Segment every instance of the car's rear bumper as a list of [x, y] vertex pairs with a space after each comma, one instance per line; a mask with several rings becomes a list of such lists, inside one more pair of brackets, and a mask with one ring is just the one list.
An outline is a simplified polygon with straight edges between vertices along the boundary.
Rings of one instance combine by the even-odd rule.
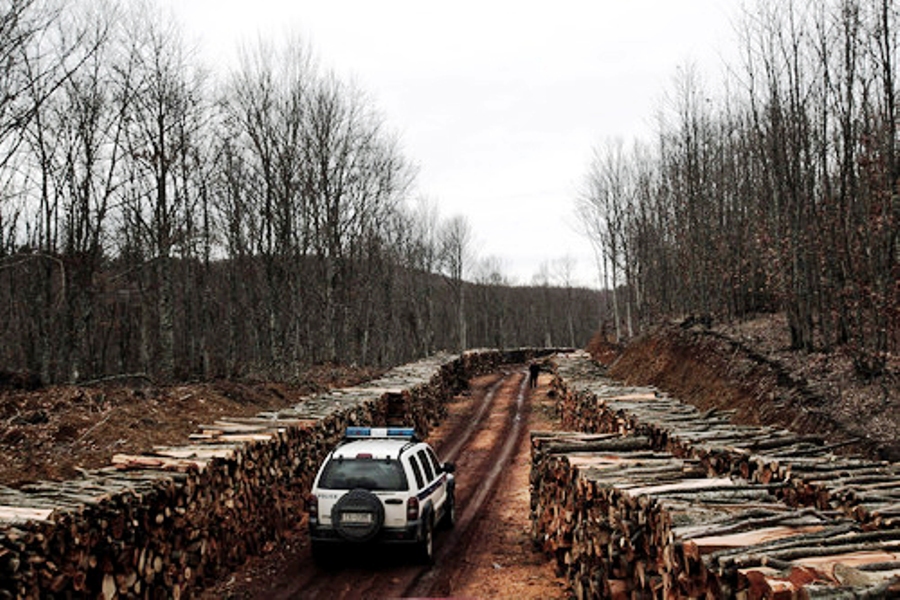
[[336, 544], [345, 543], [413, 543], [419, 540], [420, 525], [420, 521], [415, 521], [402, 528], [382, 528], [373, 539], [366, 542], [353, 542], [343, 538], [338, 534], [336, 530], [329, 526], [320, 526], [314, 523], [310, 523], [309, 530], [311, 540], [316, 543], [332, 543]]

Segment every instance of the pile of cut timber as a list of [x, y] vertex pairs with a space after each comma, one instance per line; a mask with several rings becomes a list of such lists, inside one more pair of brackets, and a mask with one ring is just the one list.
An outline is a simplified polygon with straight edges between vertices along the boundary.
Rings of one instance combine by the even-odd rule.
[[871, 530], [835, 511], [788, 507], [772, 493], [774, 486], [728, 477], [709, 477], [703, 461], [654, 450], [651, 439], [636, 435], [533, 432], [532, 437], [532, 495], [533, 539], [544, 551], [556, 557], [560, 571], [568, 576], [577, 598], [619, 598], [652, 597], [682, 598], [879, 597], [900, 593], [900, 529]]
[[120, 454], [113, 456], [109, 467], [87, 472], [79, 480], [31, 485], [16, 489], [0, 487], [0, 598], [88, 597], [109, 599], [119, 597], [177, 598], [187, 596], [253, 554], [280, 541], [288, 530], [298, 528], [305, 516], [305, 498], [319, 464], [349, 425], [413, 424], [423, 435], [446, 414], [445, 402], [463, 388], [469, 378], [508, 363], [521, 363], [553, 350], [521, 350], [513, 352], [483, 351], [456, 356], [442, 355], [391, 370], [376, 381], [311, 397], [286, 410], [262, 413], [253, 418], [227, 419], [200, 426], [183, 447], [160, 447], [144, 455]]
[[822, 510], [839, 509], [860, 522], [875, 527], [900, 527], [900, 465], [834, 453], [841, 444], [831, 444], [817, 436], [801, 435], [779, 428], [737, 425], [731, 422], [729, 412], [716, 410], [702, 411], [652, 388], [637, 388], [622, 386], [606, 377], [584, 352], [557, 356], [557, 376], [554, 382], [564, 427], [576, 431], [638, 434], [650, 438], [653, 448], [701, 461], [710, 475], [729, 475], [764, 484], [785, 483], [778, 491], [779, 497], [792, 506], [814, 506]]

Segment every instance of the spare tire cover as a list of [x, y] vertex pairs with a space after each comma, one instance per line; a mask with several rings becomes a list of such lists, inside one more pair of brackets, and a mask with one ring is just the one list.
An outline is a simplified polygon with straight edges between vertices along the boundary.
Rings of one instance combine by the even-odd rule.
[[378, 497], [370, 491], [362, 489], [356, 489], [349, 492], [339, 499], [332, 509], [332, 521], [337, 532], [344, 540], [355, 542], [362, 542], [369, 541], [377, 535], [384, 521], [384, 508]]

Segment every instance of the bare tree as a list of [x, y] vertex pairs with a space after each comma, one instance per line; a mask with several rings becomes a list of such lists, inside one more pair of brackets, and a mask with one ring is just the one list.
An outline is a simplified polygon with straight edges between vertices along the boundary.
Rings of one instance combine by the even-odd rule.
[[41, 167], [40, 219], [42, 244], [50, 251], [62, 253], [65, 267], [65, 313], [60, 331], [64, 332], [66, 357], [61, 362], [67, 365], [69, 380], [77, 381], [82, 375], [92, 376], [102, 371], [100, 351], [92, 344], [97, 290], [95, 281], [103, 266], [108, 221], [122, 177], [123, 140], [129, 96], [121, 93], [112, 65], [119, 67], [110, 55], [111, 33], [116, 17], [114, 12], [87, 9], [84, 13], [67, 15], [63, 28], [84, 31], [78, 52], [86, 54], [78, 60], [80, 65], [36, 114], [29, 132], [29, 144]]
[[508, 346], [509, 331], [513, 326], [510, 314], [508, 287], [510, 283], [504, 272], [503, 260], [495, 256], [489, 256], [477, 261], [474, 270], [474, 280], [478, 285], [471, 291], [475, 295], [473, 317], [477, 347], [490, 347], [503, 348]]
[[572, 255], [566, 255], [553, 261], [553, 271], [555, 274], [555, 284], [565, 291], [565, 296], [564, 313], [560, 318], [565, 322], [568, 335], [567, 339], [569, 347], [576, 347], [576, 342], [575, 325], [574, 321], [575, 315], [575, 300], [574, 296], [575, 280], [575, 273], [577, 262]]
[[457, 348], [461, 352], [468, 348], [466, 309], [466, 289], [464, 279], [468, 274], [473, 258], [473, 236], [471, 228], [466, 218], [458, 215], [450, 219], [443, 225], [440, 235], [442, 265], [446, 280], [453, 293], [456, 311]]
[[[406, 260], [401, 263], [412, 273], [426, 275], [438, 272], [440, 260], [439, 224], [440, 218], [436, 203], [428, 198], [420, 198], [410, 218], [411, 243]], [[410, 308], [415, 326], [416, 338], [421, 341], [418, 345], [425, 356], [435, 351], [437, 319], [436, 310], [436, 287], [429, 277], [417, 276], [410, 296], [411, 304]]]
[[[125, 217], [127, 225], [133, 232], [131, 242], [152, 261], [151, 291], [156, 300], [155, 336], [145, 329], [145, 346], [155, 340], [157, 359], [155, 369], [164, 380], [175, 377], [176, 355], [176, 274], [173, 260], [185, 242], [187, 205], [191, 201], [188, 190], [179, 179], [181, 162], [190, 155], [201, 116], [202, 81], [199, 71], [192, 70], [177, 26], [152, 13], [148, 14], [135, 13], [132, 17], [139, 23], [132, 31], [141, 32], [132, 38], [127, 54], [133, 58], [138, 79], [132, 93], [134, 102], [127, 132], [128, 150], [133, 161]], [[147, 347], [147, 358], [153, 355]]]
[[363, 243], [378, 227], [384, 217], [392, 211], [409, 186], [413, 174], [393, 141], [384, 131], [380, 116], [376, 114], [360, 91], [339, 81], [332, 75], [320, 80], [310, 97], [304, 146], [309, 167], [304, 185], [309, 208], [308, 215], [313, 241], [312, 249], [317, 263], [325, 360], [337, 360], [345, 349], [339, 346], [339, 340], [347, 339], [349, 307], [348, 295], [354, 283], [355, 251], [366, 247]]
[[[593, 245], [601, 271], [601, 276], [607, 288], [612, 291], [613, 315], [617, 339], [623, 339], [622, 327], [623, 323], [620, 307], [621, 286], [628, 283], [623, 279], [622, 266], [625, 262], [626, 254], [625, 227], [631, 201], [627, 165], [621, 140], [609, 141], [603, 148], [595, 148], [583, 189], [577, 201], [577, 209], [585, 233]], [[633, 330], [630, 320], [626, 319], [625, 324], [629, 333]]]
[[304, 333], [297, 328], [304, 310], [301, 288], [305, 273], [301, 258], [310, 252], [313, 239], [309, 217], [310, 201], [304, 186], [308, 179], [309, 164], [304, 149], [309, 122], [309, 97], [315, 84], [315, 64], [308, 50], [297, 39], [289, 39], [280, 51], [265, 43], [244, 51], [240, 68], [232, 77], [224, 93], [224, 101], [226, 126], [223, 143], [235, 161], [228, 164], [238, 173], [225, 191], [225, 202], [235, 204], [226, 216], [234, 223], [228, 228], [232, 236], [240, 236], [241, 241], [235, 240], [233, 251], [258, 253], [263, 259], [266, 281], [254, 293], [260, 296], [265, 311], [259, 313], [255, 336], [264, 336], [259, 341], [266, 354], [263, 362], [271, 365], [288, 357], [298, 362], [309, 349], [300, 341]]
[[99, 144], [94, 118], [105, 111], [93, 97], [83, 102], [72, 102], [78, 90], [107, 44], [111, 15], [77, 3], [64, 7], [47, 2], [13, 2], [0, 20], [10, 39], [22, 43], [14, 52], [7, 46], [4, 51], [7, 70], [2, 78], [4, 100], [0, 101], [0, 130], [0, 147], [7, 151], [0, 160], [0, 180], [5, 180], [8, 192], [15, 192], [24, 201], [19, 207], [7, 206], [11, 198], [0, 194], [0, 231], [9, 244], [21, 230], [17, 219], [22, 217], [31, 259], [41, 274], [30, 283], [30, 322], [34, 347], [30, 367], [48, 381], [63, 373], [76, 379], [89, 352], [84, 330], [91, 315], [89, 298], [92, 274], [98, 268], [102, 252], [100, 235], [106, 208], [91, 185], [96, 183], [81, 165], [86, 156], [92, 163]]
[[[0, 169], [4, 169], [15, 156], [27, 124], [31, 121], [36, 111], [63, 79], [59, 75], [60, 60], [64, 53], [60, 53], [58, 48], [54, 48], [52, 54], [43, 55], [36, 41], [59, 17], [59, 9], [51, 4], [37, 0], [9, 0], [0, 7], [0, 109]], [[42, 93], [36, 97], [32, 92], [39, 88]]]

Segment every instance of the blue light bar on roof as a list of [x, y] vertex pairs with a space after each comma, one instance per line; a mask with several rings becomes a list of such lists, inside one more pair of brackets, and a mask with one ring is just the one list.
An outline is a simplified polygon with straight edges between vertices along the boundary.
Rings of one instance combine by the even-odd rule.
[[412, 440], [415, 436], [415, 429], [411, 427], [347, 427], [345, 431], [345, 438], [350, 439], [379, 438], [395, 438]]

